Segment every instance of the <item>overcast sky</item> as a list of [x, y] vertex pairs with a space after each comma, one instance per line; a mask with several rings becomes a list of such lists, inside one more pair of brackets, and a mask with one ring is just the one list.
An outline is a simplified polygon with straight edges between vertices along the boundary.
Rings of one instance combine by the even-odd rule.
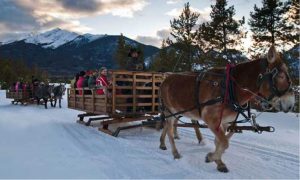
[[[0, 42], [28, 33], [37, 33], [53, 29], [58, 27], [64, 29], [81, 33], [118, 35], [122, 33], [126, 36], [146, 44], [154, 45], [159, 47], [162, 39], [168, 37], [168, 30], [170, 26], [170, 20], [179, 15], [186, 2], [190, 2], [192, 10], [200, 12], [200, 21], [209, 20], [210, 6], [215, 3], [215, 0], [191, 0], [187, 1], [183, 0], [0, 0]], [[250, 11], [253, 11], [254, 3], [261, 7], [261, 0], [228, 0], [229, 6], [234, 5], [236, 12], [236, 18], [240, 19], [243, 15], [248, 20]]]

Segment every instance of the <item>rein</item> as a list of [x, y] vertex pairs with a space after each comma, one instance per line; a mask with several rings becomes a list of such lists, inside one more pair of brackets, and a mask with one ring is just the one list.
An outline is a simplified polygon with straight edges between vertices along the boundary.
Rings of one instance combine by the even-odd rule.
[[[219, 131], [219, 130], [221, 123], [223, 115], [223, 113], [225, 105], [230, 103], [230, 104], [234, 102], [234, 96], [232, 84], [231, 78], [232, 80], [231, 72], [233, 71], [231, 71], [234, 66], [235, 65], [227, 64], [226, 67], [226, 75], [225, 73], [226, 79], [226, 85], [224, 99], [222, 105], [221, 111], [220, 114], [220, 118], [219, 123], [217, 127], [217, 131]], [[231, 99], [228, 99], [229, 98]]]

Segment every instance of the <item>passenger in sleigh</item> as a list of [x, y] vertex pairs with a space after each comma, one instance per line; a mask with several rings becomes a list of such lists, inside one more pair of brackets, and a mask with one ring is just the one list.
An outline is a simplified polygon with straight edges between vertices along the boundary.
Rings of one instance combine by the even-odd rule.
[[[85, 77], [84, 79], [85, 73], [86, 72], [82, 71], [79, 73], [79, 78], [76, 84], [76, 88], [84, 88], [84, 83]], [[81, 95], [82, 95], [82, 90], [78, 90], [78, 94]], [[76, 93], [77, 95], [77, 90]]]
[[131, 71], [143, 71], [144, 69], [144, 65], [143, 61], [140, 57], [141, 52], [139, 51], [135, 48], [131, 48], [128, 55], [128, 59], [126, 65], [126, 70]]
[[[108, 71], [106, 67], [101, 67], [101, 69], [100, 69], [98, 78], [96, 80], [96, 88], [99, 87], [109, 87], [111, 84], [110, 80], [109, 82], [107, 78]], [[105, 93], [109, 98], [111, 95], [111, 94], [106, 88], [104, 89], [98, 89], [96, 90], [96, 94], [100, 95], [104, 95]]]

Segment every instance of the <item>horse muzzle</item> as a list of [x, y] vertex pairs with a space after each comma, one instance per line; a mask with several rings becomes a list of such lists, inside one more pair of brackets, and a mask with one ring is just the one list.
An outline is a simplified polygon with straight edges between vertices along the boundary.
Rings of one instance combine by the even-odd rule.
[[274, 108], [278, 111], [282, 111], [286, 113], [293, 110], [293, 108], [295, 104], [295, 96], [293, 92], [289, 92], [284, 95], [280, 97], [276, 97], [272, 100], [272, 104]]

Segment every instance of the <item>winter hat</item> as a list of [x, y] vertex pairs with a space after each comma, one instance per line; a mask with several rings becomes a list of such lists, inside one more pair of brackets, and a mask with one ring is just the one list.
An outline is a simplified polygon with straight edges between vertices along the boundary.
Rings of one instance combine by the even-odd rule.
[[106, 67], [102, 67], [99, 69], [99, 73], [100, 73], [104, 70], [108, 70], [107, 69]]
[[85, 72], [84, 71], [80, 71], [79, 76], [84, 76], [85, 74]]
[[128, 54], [128, 57], [132, 57], [132, 55], [131, 54], [135, 52], [139, 54], [138, 55], [140, 54], [140, 50], [139, 52], [136, 48], [131, 48]]

